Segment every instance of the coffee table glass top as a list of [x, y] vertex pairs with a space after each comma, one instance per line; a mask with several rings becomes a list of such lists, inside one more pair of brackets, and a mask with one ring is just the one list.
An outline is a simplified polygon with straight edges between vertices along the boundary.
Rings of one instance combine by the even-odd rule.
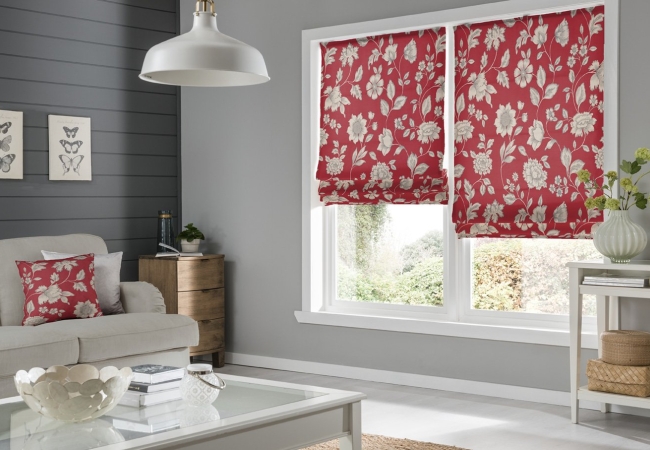
[[45, 449], [57, 449], [84, 450], [122, 443], [172, 430], [176, 430], [211, 423], [215, 426], [228, 422], [227, 419], [296, 403], [328, 395], [327, 389], [321, 392], [258, 384], [253, 380], [242, 381], [224, 377], [228, 384], [213, 404], [202, 407], [192, 407], [181, 401], [177, 401], [141, 408], [136, 408], [119, 405], [106, 415], [90, 422], [79, 424], [67, 424], [46, 418], [30, 410], [19, 397], [0, 401], [0, 450]]

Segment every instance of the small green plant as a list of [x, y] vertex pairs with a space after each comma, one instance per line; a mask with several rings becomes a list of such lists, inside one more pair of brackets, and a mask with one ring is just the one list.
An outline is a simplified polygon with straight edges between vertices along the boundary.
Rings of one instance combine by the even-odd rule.
[[185, 230], [178, 234], [178, 240], [184, 239], [188, 242], [192, 242], [196, 239], [205, 240], [205, 237], [203, 233], [191, 223], [190, 223], [185, 226]]

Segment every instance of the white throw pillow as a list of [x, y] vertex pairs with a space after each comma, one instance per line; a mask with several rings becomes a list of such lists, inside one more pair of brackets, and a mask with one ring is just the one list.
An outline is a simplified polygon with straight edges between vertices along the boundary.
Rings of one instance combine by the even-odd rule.
[[[121, 314], [125, 312], [120, 300], [120, 272], [123, 252], [119, 252], [108, 254], [95, 254], [95, 288], [103, 315]], [[76, 256], [76, 254], [70, 254], [46, 251], [41, 251], [45, 260], [52, 260], [63, 259]]]

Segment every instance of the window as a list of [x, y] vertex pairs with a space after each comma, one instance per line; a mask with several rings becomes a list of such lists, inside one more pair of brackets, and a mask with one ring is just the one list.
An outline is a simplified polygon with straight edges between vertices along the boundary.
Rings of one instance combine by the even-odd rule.
[[[566, 190], [566, 178], [570, 183], [587, 153], [600, 166], [617, 167], [617, 153], [602, 154], [602, 148], [616, 148], [617, 124], [616, 120], [617, 50], [617, 28], [618, 0], [604, 0], [607, 16], [606, 68], [596, 67], [594, 60], [577, 62], [591, 67], [574, 90], [571, 108], [547, 104], [558, 94], [556, 103], [562, 104], [567, 93], [556, 79], [561, 69], [577, 61], [556, 62], [540, 71], [537, 61], [550, 56], [514, 52], [485, 62], [501, 72], [498, 89], [520, 89], [540, 111], [524, 109], [515, 99], [502, 106], [490, 86], [474, 80], [474, 90], [465, 94], [462, 103], [455, 97], [454, 72], [458, 52], [454, 29], [466, 23], [484, 23], [532, 15], [533, 19], [521, 21], [530, 32], [528, 39], [536, 45], [556, 38], [558, 47], [573, 52], [565, 41], [567, 27], [555, 16], [560, 34], [549, 28], [544, 39], [544, 26], [536, 15], [602, 6], [603, 2], [555, 1], [552, 7], [537, 9], [536, 1], [516, 0], [509, 2], [308, 31], [303, 32], [304, 87], [303, 116], [304, 141], [303, 176], [303, 313], [332, 313], [313, 320], [296, 312], [299, 321], [328, 324], [355, 323], [343, 315], [418, 320], [394, 325], [365, 319], [357, 325], [343, 325], [404, 331], [423, 330], [422, 320], [434, 322], [441, 334], [464, 335], [446, 323], [504, 326], [530, 330], [519, 335], [519, 342], [568, 342], [568, 338], [546, 340], [526, 337], [536, 335], [538, 328], [568, 330], [568, 260], [600, 258], [589, 239], [517, 239], [516, 234], [532, 237], [583, 236], [600, 218], [576, 212], [571, 202], [582, 204], [581, 198]], [[325, 164], [319, 165], [319, 146], [323, 146], [323, 123], [331, 127], [319, 112], [321, 92], [321, 43], [334, 41], [365, 42], [365, 36], [416, 31], [431, 28], [446, 36], [446, 60], [445, 105], [441, 107], [444, 120], [444, 153], [437, 153], [456, 197], [463, 196], [467, 185], [455, 185], [462, 173], [458, 166], [461, 156], [467, 159], [464, 170], [477, 172], [474, 197], [490, 196], [502, 202], [512, 217], [503, 218], [495, 206], [486, 217], [481, 207], [478, 219], [468, 214], [475, 199], [463, 199], [462, 239], [457, 239], [454, 224], [454, 195], [437, 205], [380, 203], [395, 198], [395, 184], [379, 178], [374, 185], [385, 189], [383, 198], [359, 188], [348, 189], [351, 177], [339, 182]], [[585, 141], [593, 120], [580, 121], [578, 105], [587, 105], [604, 130], [604, 141], [597, 146]], [[499, 186], [486, 179], [484, 167], [504, 172], [498, 163], [512, 154], [519, 160]], [[527, 220], [519, 227], [519, 191], [508, 192], [515, 171], [531, 195], [524, 200]], [[479, 137], [484, 131], [467, 125], [475, 118], [485, 127], [502, 127], [496, 132], [510, 141], [504, 145]], [[502, 41], [492, 23], [479, 43], [495, 47]], [[563, 156], [559, 168], [554, 161], [553, 174], [546, 165], [547, 156], [556, 146]], [[489, 339], [501, 339], [504, 335], [477, 326], [469, 331], [469, 337], [490, 335]], [[608, 84], [604, 105], [593, 98], [604, 73]], [[326, 185], [313, 180], [317, 166], [327, 173]], [[571, 134], [574, 142], [560, 145], [556, 133]], [[365, 125], [373, 143], [382, 132], [381, 128], [370, 131], [371, 119]], [[594, 314], [595, 300], [585, 298], [585, 314]], [[493, 95], [491, 108], [481, 104], [483, 115], [479, 119], [478, 92], [484, 104]], [[478, 169], [474, 167], [471, 153], [483, 153]], [[352, 204], [369, 194], [375, 204]], [[336, 129], [326, 129], [328, 143], [336, 138]], [[361, 92], [361, 96], [388, 95], [385, 91]], [[480, 225], [489, 216], [495, 219], [494, 227]], [[364, 87], [367, 77], [365, 69], [357, 82]], [[585, 330], [596, 324], [588, 319], [584, 323]], [[351, 80], [357, 76], [356, 72], [342, 77]], [[509, 230], [516, 230], [507, 238], [500, 238]], [[503, 119], [495, 125], [494, 112]], [[561, 184], [564, 190], [562, 199], [557, 188]], [[352, 85], [350, 95], [359, 95]], [[477, 146], [468, 141], [475, 135]], [[506, 125], [504, 117], [515, 120]], [[530, 71], [525, 61], [536, 67]]]

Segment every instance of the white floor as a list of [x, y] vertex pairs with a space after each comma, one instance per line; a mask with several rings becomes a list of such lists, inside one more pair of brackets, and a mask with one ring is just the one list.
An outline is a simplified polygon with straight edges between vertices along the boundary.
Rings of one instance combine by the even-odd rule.
[[650, 418], [616, 414], [603, 414], [595, 411], [581, 410], [581, 425], [571, 425], [569, 408], [456, 393], [281, 371], [240, 366], [228, 365], [218, 371], [223, 373], [363, 392], [369, 397], [362, 405], [363, 432], [457, 446], [472, 450], [529, 450], [538, 449], [563, 450], [650, 449]]

